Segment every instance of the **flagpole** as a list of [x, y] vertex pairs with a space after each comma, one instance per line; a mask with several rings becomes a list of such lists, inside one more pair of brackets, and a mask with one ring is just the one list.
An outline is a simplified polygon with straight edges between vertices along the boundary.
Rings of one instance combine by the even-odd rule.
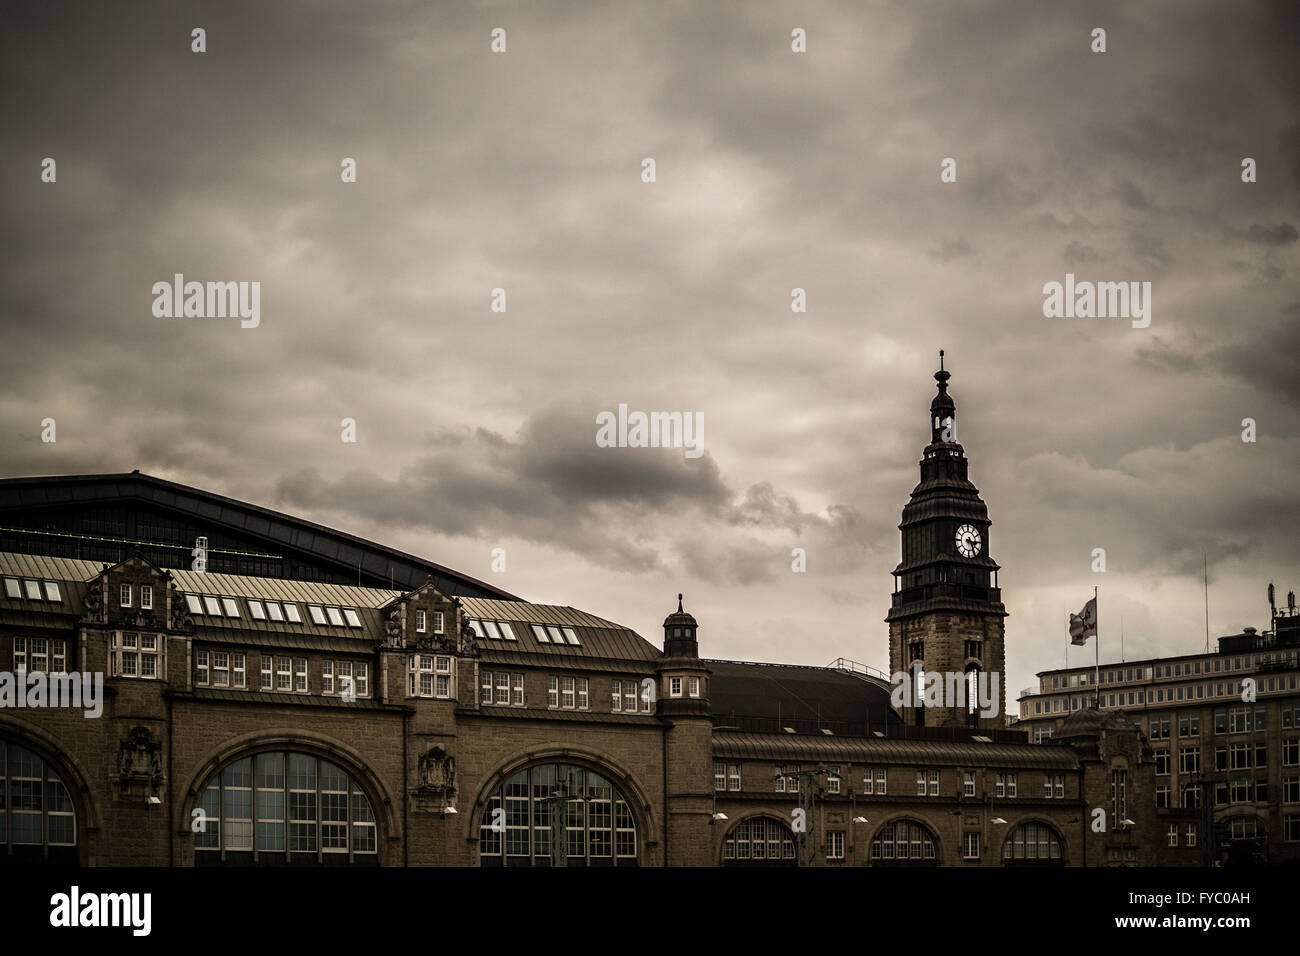
[[[1098, 609], [1097, 614], [1097, 630], [1095, 646], [1094, 696], [1097, 708], [1100, 709], [1099, 685], [1099, 652], [1100, 638], [1099, 615], [1099, 604], [1097, 604]], [[1094, 602], [1097, 603], [1098, 593], [1098, 589], [1094, 585]]]

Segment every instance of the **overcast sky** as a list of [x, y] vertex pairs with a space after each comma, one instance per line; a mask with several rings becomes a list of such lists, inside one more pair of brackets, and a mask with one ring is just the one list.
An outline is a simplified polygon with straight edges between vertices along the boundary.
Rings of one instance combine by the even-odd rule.
[[[1195, 652], [1205, 641], [1202, 552], [1208, 552], [1212, 635], [1268, 625], [1265, 585], [1300, 588], [1297, 225], [1300, 149], [1297, 7], [1293, 2], [672, 3], [5, 4], [0, 50], [0, 334], [0, 475], [142, 471], [288, 512], [430, 558], [539, 602], [573, 605], [633, 627], [653, 641], [679, 590], [698, 619], [704, 656], [818, 664], [843, 655], [883, 669], [900, 512], [917, 481], [939, 348], [946, 348], [960, 439], [989, 510], [1006, 605], [1010, 696], [1064, 659], [1065, 617], [1100, 587], [1103, 660], [1118, 659], [1122, 620], [1128, 657]], [[705, 453], [596, 446], [596, 414], [618, 407], [703, 413]], [[154, 317], [152, 286], [178, 273], [189, 279], [261, 282], [261, 320]], [[1077, 279], [1152, 283], [1151, 326], [1113, 318], [1045, 319], [1043, 285]], [[943, 158], [956, 159], [957, 182], [939, 181]], [[1256, 160], [1258, 182], [1241, 182], [1242, 158]], [[356, 419], [358, 442], [341, 441], [342, 418]], [[357, 183], [341, 182], [343, 158], [357, 160]], [[794, 547], [807, 550], [807, 573], [791, 572]], [[806, 289], [807, 313], [791, 312], [793, 288]], [[1091, 53], [1093, 28], [1106, 29], [1106, 53]], [[807, 53], [791, 52], [794, 28], [807, 30]], [[191, 52], [192, 28], [206, 30], [206, 53]], [[490, 310], [492, 289], [506, 289], [506, 313]], [[40, 441], [45, 417], [57, 420], [57, 442]], [[1245, 417], [1257, 420], [1258, 442], [1241, 441]], [[56, 159], [56, 182], [41, 182], [43, 158]], [[495, 27], [506, 30], [506, 53], [490, 52]], [[642, 159], [655, 159], [657, 182], [642, 182]], [[1091, 572], [1096, 547], [1106, 548], [1107, 572]]]

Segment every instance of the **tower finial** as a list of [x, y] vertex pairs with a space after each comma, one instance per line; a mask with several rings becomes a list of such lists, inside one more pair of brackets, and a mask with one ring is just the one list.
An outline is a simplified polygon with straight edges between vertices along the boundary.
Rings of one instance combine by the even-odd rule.
[[682, 607], [683, 594], [679, 592], [678, 598], [679, 596], [679, 604], [678, 613], [683, 613], [683, 605]]
[[944, 367], [943, 362], [945, 351], [941, 348], [940, 353], [941, 365], [941, 372]]

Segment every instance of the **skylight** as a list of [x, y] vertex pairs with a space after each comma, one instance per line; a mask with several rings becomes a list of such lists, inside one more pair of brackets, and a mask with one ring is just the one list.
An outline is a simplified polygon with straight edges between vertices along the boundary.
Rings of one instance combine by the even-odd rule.
[[348, 626], [355, 628], [362, 628], [362, 623], [356, 611], [351, 608], [345, 608], [342, 613], [346, 619]]
[[207, 614], [214, 616], [221, 616], [221, 609], [218, 601], [215, 597], [205, 595], [203, 598], [204, 606]]
[[508, 622], [498, 622], [498, 625], [503, 635], [504, 639], [512, 641], [517, 641], [516, 637], [511, 626]]
[[326, 610], [330, 624], [337, 626], [344, 626], [344, 621], [339, 609], [335, 607], [327, 607]]
[[296, 623], [302, 623], [299, 610], [295, 604], [286, 603], [284, 606], [284, 612], [289, 622]]
[[257, 620], [266, 620], [266, 613], [261, 601], [249, 599], [248, 604], [249, 610], [252, 617]]
[[266, 604], [266, 609], [269, 616], [270, 620], [279, 622], [285, 619], [280, 605], [276, 602], [268, 602]]
[[59, 586], [56, 582], [46, 581], [44, 583], [47, 599], [52, 602], [62, 602]]
[[221, 601], [225, 611], [226, 616], [239, 619], [240, 615], [237, 602], [232, 598], [222, 596]]
[[17, 599], [21, 598], [22, 594], [18, 580], [11, 578], [4, 578], [7, 597]]
[[542, 625], [533, 623], [531, 627], [538, 641], [542, 643], [549, 643], [549, 639]]
[[575, 631], [570, 627], [564, 627], [562, 630], [570, 645], [579, 646], [580, 643]]
[[198, 595], [186, 593], [185, 598], [188, 609], [192, 614], [202, 614], [204, 609]]
[[320, 606], [313, 605], [308, 605], [308, 611], [314, 624], [324, 625], [326, 621], [324, 614]]
[[40, 584], [37, 581], [27, 580], [25, 582], [27, 598], [31, 600], [41, 600]]

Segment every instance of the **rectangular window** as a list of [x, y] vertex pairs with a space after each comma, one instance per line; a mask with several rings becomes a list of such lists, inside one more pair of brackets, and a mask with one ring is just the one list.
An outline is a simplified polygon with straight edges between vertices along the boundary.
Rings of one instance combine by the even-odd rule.
[[693, 698], [698, 698], [700, 695], [700, 678], [696, 677], [689, 677], [689, 696]]
[[563, 677], [561, 689], [561, 707], [564, 709], [573, 709], [575, 705], [575, 679], [572, 677]]
[[845, 835], [843, 831], [837, 830], [831, 830], [827, 832], [827, 856], [828, 860], [843, 860], [845, 852]]
[[212, 651], [212, 681], [214, 687], [228, 687], [230, 678], [229, 653], [225, 651]]
[[[521, 673], [515, 673], [511, 675], [511, 706], [524, 706], [525, 701], [524, 690], [524, 675]], [[446, 657], [439, 660], [449, 660]], [[585, 678], [584, 680], [584, 695], [585, 693]]]
[[433, 614], [433, 633], [438, 634], [444, 634], [444, 614], [440, 611], [435, 611]]
[[864, 792], [868, 794], [887, 795], [886, 780], [886, 768], [865, 768], [863, 778]]
[[[110, 648], [110, 671], [113, 676], [136, 677], [151, 679], [157, 679], [161, 669], [161, 650], [157, 634], [139, 634], [131, 632], [113, 632]], [[33, 657], [35, 656], [36, 639], [33, 639]], [[44, 643], [42, 638], [42, 659], [44, 654]], [[34, 658], [31, 665], [35, 668], [37, 663]]]
[[559, 704], [559, 681], [557, 676], [550, 676], [548, 679], [548, 707], [553, 708], [558, 708]]
[[622, 680], [613, 680], [611, 694], [611, 712], [617, 713], [622, 711]]
[[240, 614], [237, 603], [233, 598], [226, 597], [222, 597], [221, 600], [224, 610], [225, 616], [233, 618], [240, 618]]
[[302, 623], [298, 607], [294, 604], [284, 604], [284, 612], [287, 620], [292, 623]]
[[195, 650], [195, 662], [196, 672], [195, 683], [199, 686], [207, 686], [209, 683], [209, 652], [204, 649]]
[[231, 652], [231, 686], [234, 688], [244, 689], [246, 686], [246, 655], [242, 652]]
[[[493, 699], [493, 679], [491, 671], [481, 671], [480, 676], [480, 704], [491, 704]], [[555, 706], [553, 702], [550, 706]], [[555, 678], [551, 678], [552, 682]]]
[[[505, 672], [497, 672], [495, 676], [495, 703], [508, 705], [510, 700], [510, 675]], [[572, 678], [566, 678], [567, 681], [572, 682]]]
[[325, 695], [329, 695], [334, 693], [334, 662], [329, 660], [323, 660], [321, 666], [321, 693]]
[[675, 676], [670, 678], [670, 697], [682, 697], [682, 678]]
[[[128, 584], [120, 585], [119, 603], [122, 608], [132, 607], [132, 586]], [[37, 599], [41, 598], [36, 582], [27, 581], [29, 592], [35, 590], [35, 594], [28, 593], [30, 598]]]
[[327, 607], [326, 610], [328, 617], [329, 623], [334, 626], [342, 627], [345, 623], [339, 608], [333, 607]]
[[715, 762], [715, 791], [726, 791], [727, 785], [727, 777], [726, 764], [722, 762]]
[[321, 607], [314, 605], [307, 605], [310, 617], [313, 623], [319, 625], [323, 625], [327, 622], [324, 613]]
[[294, 678], [294, 688], [296, 692], [308, 692], [307, 660], [302, 658], [295, 659]]
[[728, 789], [731, 791], [741, 791], [741, 773], [739, 764], [730, 764], [728, 770]]
[[352, 696], [356, 694], [356, 686], [353, 677], [353, 661], [336, 661], [338, 684], [338, 690], [340, 695]]
[[251, 617], [255, 620], [266, 620], [266, 615], [265, 610], [261, 601], [252, 599], [248, 599], [247, 603]]
[[149, 610], [153, 609], [153, 590], [151, 585], [142, 585], [140, 588], [140, 609]]
[[980, 834], [977, 832], [966, 832], [963, 837], [963, 859], [968, 860], [978, 860], [980, 856]]
[[276, 657], [276, 690], [289, 692], [293, 689], [292, 680], [292, 661], [290, 657], [284, 656]]
[[916, 773], [916, 789], [917, 795], [922, 796], [926, 795], [927, 789], [926, 772], [919, 769]]
[[827, 792], [831, 794], [839, 794], [841, 791], [841, 777], [838, 767], [828, 768], [827, 779]]
[[974, 771], [965, 771], [963, 782], [963, 796], [975, 796], [976, 792], [976, 775]]
[[273, 657], [264, 653], [260, 655], [260, 689], [264, 691], [269, 691], [273, 689]]
[[426, 612], [422, 609], [417, 609], [415, 613], [415, 629], [417, 633], [426, 633]]

